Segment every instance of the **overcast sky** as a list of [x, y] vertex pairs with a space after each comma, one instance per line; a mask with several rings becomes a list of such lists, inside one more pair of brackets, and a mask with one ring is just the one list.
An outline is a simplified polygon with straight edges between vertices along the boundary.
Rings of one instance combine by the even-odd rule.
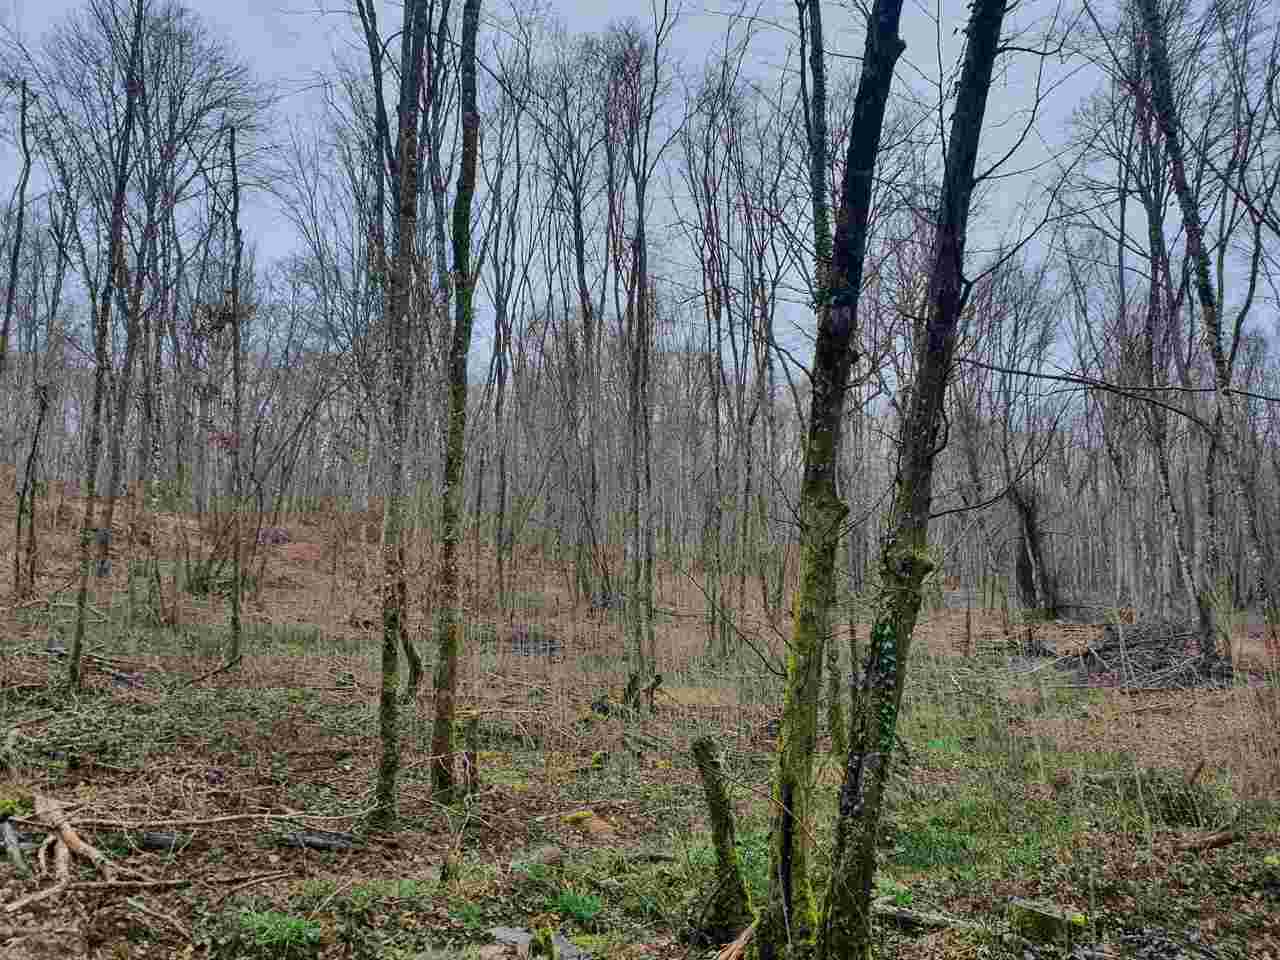
[[[287, 5], [265, 0], [184, 0], [186, 4], [228, 40], [258, 78], [282, 93], [279, 110], [283, 124], [303, 123], [318, 112], [317, 79], [331, 70], [336, 57], [363, 62], [347, 0], [296, 0]], [[919, 0], [907, 0], [902, 27], [908, 50], [898, 66], [898, 80], [926, 102], [936, 102], [937, 76], [953, 77], [967, 8], [966, 0], [935, 0], [937, 8]], [[723, 45], [729, 10], [741, 10], [741, 6], [711, 2], [685, 2], [670, 47], [683, 76], [693, 79]], [[1030, 101], [1036, 59], [1025, 55], [1006, 60], [991, 94], [983, 153], [997, 156], [1023, 127], [1019, 116]], [[776, 74], [796, 45], [794, 0], [762, 0], [753, 10], [761, 25], [751, 48], [748, 68], [762, 75]], [[970, 250], [1012, 239], [1019, 230], [1017, 212], [1028, 198], [1038, 193], [1033, 180], [1025, 177], [1004, 181], [986, 198], [985, 221], [975, 224]], [[522, 10], [534, 2], [551, 10], [574, 32], [598, 31], [613, 20], [630, 17], [652, 23], [649, 2], [608, 2], [604, 0], [522, 0]], [[1078, 75], [1045, 103], [1036, 133], [1019, 153], [1018, 164], [1040, 164], [1065, 137], [1066, 119], [1090, 84]], [[259, 251], [259, 263], [288, 254], [295, 247], [292, 229], [265, 196], [247, 198], [243, 217], [247, 240]], [[28, 44], [37, 45], [47, 29], [88, 0], [0, 0], [5, 25]], [[861, 28], [851, 16], [849, 3], [829, 3], [825, 8], [827, 43], [834, 64], [847, 68], [862, 48]], [[1017, 30], [1042, 21], [1056, 0], [1022, 0], [1009, 28]], [[7, 196], [17, 173], [16, 154], [11, 144], [0, 146], [0, 196]], [[401, 19], [401, 4], [380, 0], [380, 23], [386, 35]], [[501, 17], [510, 11], [511, 0], [484, 0], [484, 15]], [[659, 222], [671, 215], [660, 201], [652, 213]], [[799, 326], [812, 323], [805, 310], [803, 317], [792, 315]], [[1060, 77], [1065, 67], [1051, 63], [1051, 75]]]

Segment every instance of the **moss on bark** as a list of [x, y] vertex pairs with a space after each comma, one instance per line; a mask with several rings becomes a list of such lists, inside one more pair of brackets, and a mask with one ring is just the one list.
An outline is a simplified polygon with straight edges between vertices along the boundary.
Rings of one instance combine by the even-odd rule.
[[692, 744], [692, 753], [704, 787], [712, 830], [712, 838], [717, 860], [715, 883], [695, 922], [695, 937], [714, 943], [723, 944], [735, 938], [753, 920], [746, 888], [742, 878], [736, 851], [734, 814], [726, 788], [723, 769], [713, 741], [708, 737], [700, 737]]

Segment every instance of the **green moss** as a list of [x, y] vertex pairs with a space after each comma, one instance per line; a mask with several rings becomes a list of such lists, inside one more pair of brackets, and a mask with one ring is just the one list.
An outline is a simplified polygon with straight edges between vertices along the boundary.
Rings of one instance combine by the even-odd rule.
[[28, 795], [13, 794], [0, 796], [0, 818], [24, 816], [32, 812], [33, 808], [32, 798]]

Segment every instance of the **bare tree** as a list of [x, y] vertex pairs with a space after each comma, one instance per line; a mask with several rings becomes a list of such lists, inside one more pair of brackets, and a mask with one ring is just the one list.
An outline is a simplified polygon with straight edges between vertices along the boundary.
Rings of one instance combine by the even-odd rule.
[[[382, 677], [379, 712], [382, 753], [377, 776], [375, 821], [389, 827], [395, 820], [397, 783], [400, 760], [398, 700], [399, 694], [399, 648], [403, 641], [406, 600], [405, 563], [402, 537], [408, 405], [413, 386], [409, 347], [419, 195], [418, 123], [425, 39], [430, 25], [426, 0], [417, 0], [404, 6], [399, 73], [398, 128], [394, 146], [382, 94], [383, 75], [382, 44], [373, 3], [358, 2], [357, 7], [368, 41], [379, 153], [386, 152], [393, 189], [395, 251], [387, 300], [388, 355], [387, 416], [389, 431], [387, 477], [382, 540], [383, 567], [382, 598]], [[377, 256], [381, 231], [382, 173], [376, 174], [373, 245]]]
[[442, 802], [451, 802], [454, 786], [453, 742], [459, 650], [461, 645], [461, 599], [459, 579], [459, 547], [463, 517], [462, 505], [467, 405], [467, 365], [473, 328], [475, 275], [471, 263], [471, 214], [476, 181], [479, 126], [476, 86], [476, 43], [481, 0], [464, 0], [461, 45], [461, 102], [463, 137], [458, 185], [453, 212], [453, 277], [456, 311], [449, 360], [449, 389], [440, 530], [441, 546], [437, 580], [436, 629], [439, 648], [435, 679], [435, 716], [431, 750], [436, 759], [432, 774], [433, 794]]
[[236, 140], [236, 129], [233, 125], [228, 132], [228, 145], [231, 179], [230, 189], [231, 193], [230, 225], [232, 252], [231, 276], [227, 307], [232, 335], [232, 377], [233, 381], [231, 458], [233, 510], [232, 537], [232, 585], [231, 594], [229, 662], [234, 663], [242, 656], [241, 604], [243, 587], [242, 572], [242, 535], [241, 522], [243, 491], [243, 476], [241, 459], [243, 398], [242, 356], [243, 352], [241, 288], [243, 241], [240, 225], [240, 209], [241, 195]]
[[975, 0], [966, 32], [966, 46], [956, 94], [932, 249], [927, 302], [908, 414], [900, 426], [900, 466], [881, 557], [881, 579], [867, 653], [852, 711], [850, 745], [839, 808], [829, 890], [824, 912], [819, 956], [865, 959], [872, 955], [871, 907], [883, 793], [892, 756], [911, 640], [922, 598], [922, 582], [934, 567], [927, 550], [932, 503], [934, 463], [942, 445], [943, 406], [967, 289], [963, 270], [967, 227], [976, 174], [978, 147], [1006, 10], [1005, 0]]
[[[819, 0], [797, 6], [808, 53], [808, 85], [803, 89], [818, 298], [818, 320], [800, 502], [800, 580], [789, 651], [777, 764], [771, 796], [774, 804], [768, 899], [758, 919], [754, 950], [762, 960], [788, 955], [791, 944], [812, 944], [820, 928], [808, 871], [808, 830], [822, 669], [834, 598], [836, 550], [847, 513], [835, 486], [848, 380], [856, 353], [857, 313], [867, 246], [874, 174], [895, 65], [905, 46], [899, 35], [901, 0], [877, 0], [868, 15], [862, 73], [855, 100], [854, 121], [860, 135], [849, 139], [833, 244], [828, 207], [826, 48]], [[844, 899], [844, 888], [832, 886], [821, 943], [830, 956], [842, 956], [845, 941], [829, 932], [857, 902]]]
[[610, 260], [606, 256], [595, 269], [590, 262], [591, 203], [600, 175], [600, 152], [606, 136], [604, 103], [598, 94], [605, 62], [601, 44], [595, 37], [569, 38], [557, 35], [551, 56], [541, 67], [534, 92], [539, 108], [535, 117], [551, 182], [551, 208], [554, 212], [558, 237], [567, 233], [571, 240], [572, 285], [581, 332], [580, 350], [577, 337], [566, 333], [567, 413], [575, 456], [568, 481], [577, 489], [581, 519], [576, 560], [578, 589], [589, 596], [610, 594], [614, 587], [606, 553], [600, 511], [600, 482], [597, 448], [599, 409], [599, 359], [602, 319]]
[[[111, 308], [115, 293], [117, 265], [121, 263], [126, 193], [134, 128], [140, 91], [142, 42], [145, 29], [145, 0], [136, 0], [131, 12], [131, 39], [124, 77], [125, 99], [124, 119], [113, 168], [114, 182], [110, 203], [109, 247], [94, 331], [95, 369], [92, 409], [90, 415], [87, 461], [85, 472], [85, 504], [80, 537], [80, 574], [77, 598], [77, 615], [72, 647], [68, 661], [68, 682], [73, 689], [78, 689], [81, 683], [83, 646], [85, 633], [89, 579], [91, 570], [91, 548], [95, 538], [96, 482], [102, 443], [101, 419], [110, 368], [109, 337]], [[118, 11], [113, 6], [94, 9], [110, 23], [114, 24]]]
[[3, 378], [8, 359], [9, 341], [18, 284], [18, 268], [23, 239], [26, 213], [26, 192], [30, 177], [32, 156], [28, 132], [29, 98], [29, 82], [24, 78], [16, 82], [19, 92], [19, 143], [23, 159], [18, 181], [11, 203], [14, 219], [9, 261], [9, 273], [6, 290], [3, 319], [0, 323], [0, 382]]

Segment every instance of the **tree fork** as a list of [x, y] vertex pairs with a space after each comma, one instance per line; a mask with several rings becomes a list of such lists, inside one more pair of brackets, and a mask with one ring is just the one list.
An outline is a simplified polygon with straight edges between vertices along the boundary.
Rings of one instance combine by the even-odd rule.
[[[1203, 327], [1203, 340], [1213, 364], [1215, 390], [1222, 444], [1244, 516], [1251, 563], [1255, 572], [1255, 583], [1263, 602], [1266, 621], [1273, 630], [1280, 624], [1280, 605], [1259, 520], [1257, 499], [1252, 493], [1239, 447], [1237, 404], [1231, 384], [1235, 349], [1224, 351], [1222, 321], [1211, 272], [1210, 257], [1205, 241], [1203, 220], [1189, 181], [1179, 121], [1174, 101], [1172, 75], [1165, 26], [1159, 4], [1153, 0], [1135, 0], [1147, 44], [1152, 104], [1156, 121], [1165, 143], [1171, 177], [1185, 233], [1187, 258], [1191, 261], [1192, 286], [1198, 298]], [[1216, 649], [1202, 658], [1206, 668], [1213, 666], [1219, 656]], [[1228, 644], [1224, 657], [1229, 661], [1231, 652]]]
[[917, 367], [909, 410], [901, 428], [901, 463], [887, 536], [881, 554], [882, 580], [854, 714], [845, 780], [841, 790], [832, 868], [818, 952], [819, 958], [868, 960], [872, 954], [871, 913], [877, 837], [884, 788], [892, 756], [912, 634], [921, 604], [923, 579], [934, 569], [927, 552], [934, 462], [938, 453], [945, 393], [953, 359], [965, 290], [962, 272], [966, 233], [979, 139], [1005, 12], [1005, 0], [975, 0], [966, 33], [967, 41], [955, 105], [934, 238], [929, 283], [928, 320], [916, 359]]
[[131, 149], [141, 82], [140, 62], [144, 27], [144, 0], [137, 0], [134, 9], [134, 20], [129, 63], [127, 68], [125, 106], [119, 149], [115, 165], [107, 264], [103, 272], [103, 289], [98, 307], [94, 336], [95, 350], [95, 372], [85, 472], [86, 492], [79, 547], [80, 570], [76, 604], [76, 620], [68, 666], [68, 683], [73, 690], [79, 689], [81, 682], [82, 655], [85, 633], [97, 493], [96, 479], [102, 451], [102, 414], [110, 369], [109, 342], [111, 305], [115, 294], [116, 267], [122, 262], [123, 236]]
[[800, 587], [796, 598], [773, 794], [774, 810], [768, 899], [761, 913], [751, 948], [752, 955], [763, 960], [806, 952], [812, 947], [817, 918], [807, 874], [806, 828], [824, 649], [835, 589], [835, 556], [847, 509], [837, 494], [836, 475], [845, 402], [856, 348], [857, 308], [865, 258], [875, 168], [895, 65], [905, 47], [898, 34], [903, 0], [876, 0], [868, 26], [862, 73], [855, 101], [852, 127], [859, 135], [849, 138], [833, 246], [827, 231], [826, 82], [820, 0], [809, 0], [801, 8], [801, 37], [810, 44], [809, 68], [812, 78], [812, 97], [805, 102], [811, 198], [814, 208], [816, 267], [819, 280], [818, 327], [812, 378], [813, 387], [801, 493]]

